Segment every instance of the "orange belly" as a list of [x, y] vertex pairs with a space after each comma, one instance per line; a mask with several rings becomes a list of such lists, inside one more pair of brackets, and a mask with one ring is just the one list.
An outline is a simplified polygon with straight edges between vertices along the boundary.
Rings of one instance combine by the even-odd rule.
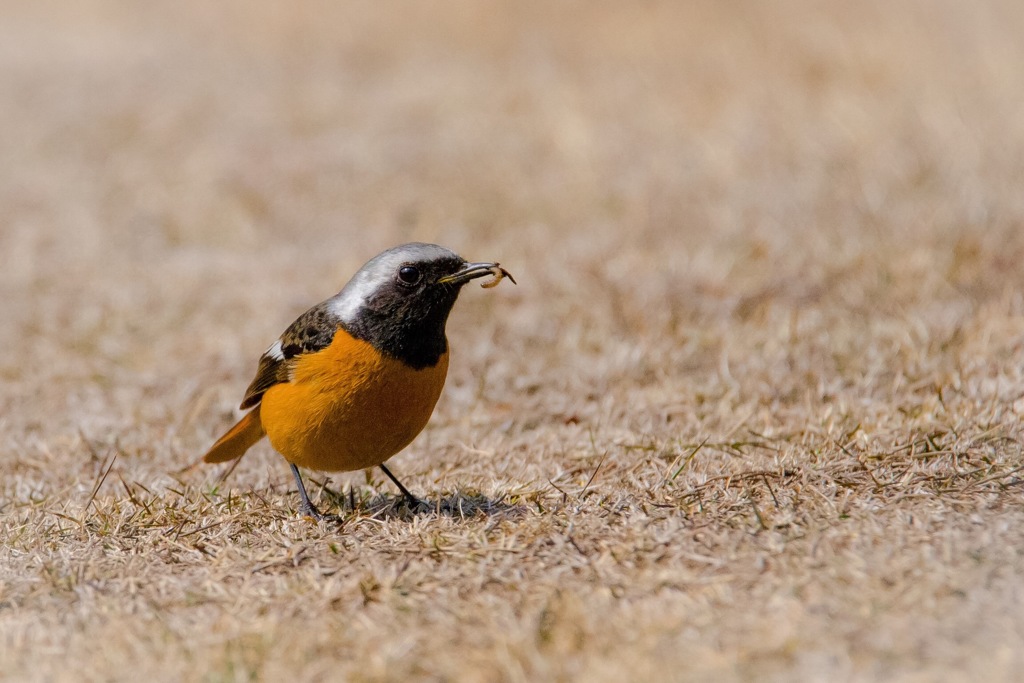
[[410, 443], [426, 425], [443, 388], [448, 365], [447, 352], [435, 366], [416, 370], [395, 359], [383, 356], [368, 343], [353, 338], [343, 330], [338, 330], [331, 345], [321, 351], [299, 357], [291, 381], [272, 386], [262, 398], [261, 421], [272, 446], [293, 464], [317, 470], [346, 471], [371, 467], [382, 463]]

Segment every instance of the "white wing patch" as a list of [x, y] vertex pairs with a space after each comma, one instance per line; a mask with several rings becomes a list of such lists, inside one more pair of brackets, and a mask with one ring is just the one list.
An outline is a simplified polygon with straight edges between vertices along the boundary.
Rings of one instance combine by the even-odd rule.
[[282, 341], [278, 339], [265, 351], [263, 355], [272, 359], [275, 361], [283, 361], [285, 358], [282, 348]]

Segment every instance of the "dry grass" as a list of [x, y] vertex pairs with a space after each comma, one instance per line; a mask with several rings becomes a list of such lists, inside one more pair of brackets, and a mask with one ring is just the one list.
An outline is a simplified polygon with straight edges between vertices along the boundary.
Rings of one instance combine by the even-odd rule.
[[[956, 680], [1016, 680], [1024, 663], [1024, 507], [1021, 502], [1024, 395], [1024, 42], [1024, 7], [1018, 2], [552, 3], [115, 3], [6, 2], [0, 22], [0, 292], [1, 297], [0, 676], [12, 680]], [[259, 353], [302, 308], [333, 292], [372, 253], [408, 239], [432, 240], [509, 266], [521, 286], [466, 290], [451, 323], [452, 375], [430, 427], [393, 465], [409, 486], [435, 504], [435, 512], [410, 517], [380, 474], [315, 477], [320, 502], [345, 516], [343, 529], [299, 520], [287, 467], [264, 444], [221, 483], [216, 468], [177, 475], [230, 421]]]

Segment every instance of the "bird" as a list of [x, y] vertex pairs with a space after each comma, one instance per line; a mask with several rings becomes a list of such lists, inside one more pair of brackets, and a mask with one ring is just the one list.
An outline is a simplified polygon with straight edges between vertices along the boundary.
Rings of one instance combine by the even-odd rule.
[[211, 464], [237, 460], [266, 435], [272, 447], [289, 463], [301, 500], [300, 513], [319, 521], [328, 518], [310, 501], [299, 467], [322, 471], [351, 471], [379, 466], [414, 508], [422, 504], [383, 463], [411, 443], [427, 424], [444, 386], [450, 359], [445, 324], [463, 286], [474, 279], [493, 276], [481, 286], [492, 287], [506, 277], [515, 285], [515, 278], [497, 262], [470, 262], [449, 249], [438, 245], [414, 242], [387, 249], [361, 267], [340, 292], [302, 313], [262, 355], [239, 408], [248, 412], [209, 448], [201, 460]]

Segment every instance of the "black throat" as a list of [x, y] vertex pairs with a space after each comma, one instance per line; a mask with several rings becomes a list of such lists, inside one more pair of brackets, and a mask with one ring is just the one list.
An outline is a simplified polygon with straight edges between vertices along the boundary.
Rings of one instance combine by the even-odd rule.
[[445, 327], [450, 307], [432, 311], [425, 316], [412, 318], [396, 314], [392, 311], [375, 311], [369, 308], [363, 308], [352, 322], [342, 324], [343, 329], [355, 338], [367, 341], [379, 351], [417, 370], [435, 366], [448, 349]]

